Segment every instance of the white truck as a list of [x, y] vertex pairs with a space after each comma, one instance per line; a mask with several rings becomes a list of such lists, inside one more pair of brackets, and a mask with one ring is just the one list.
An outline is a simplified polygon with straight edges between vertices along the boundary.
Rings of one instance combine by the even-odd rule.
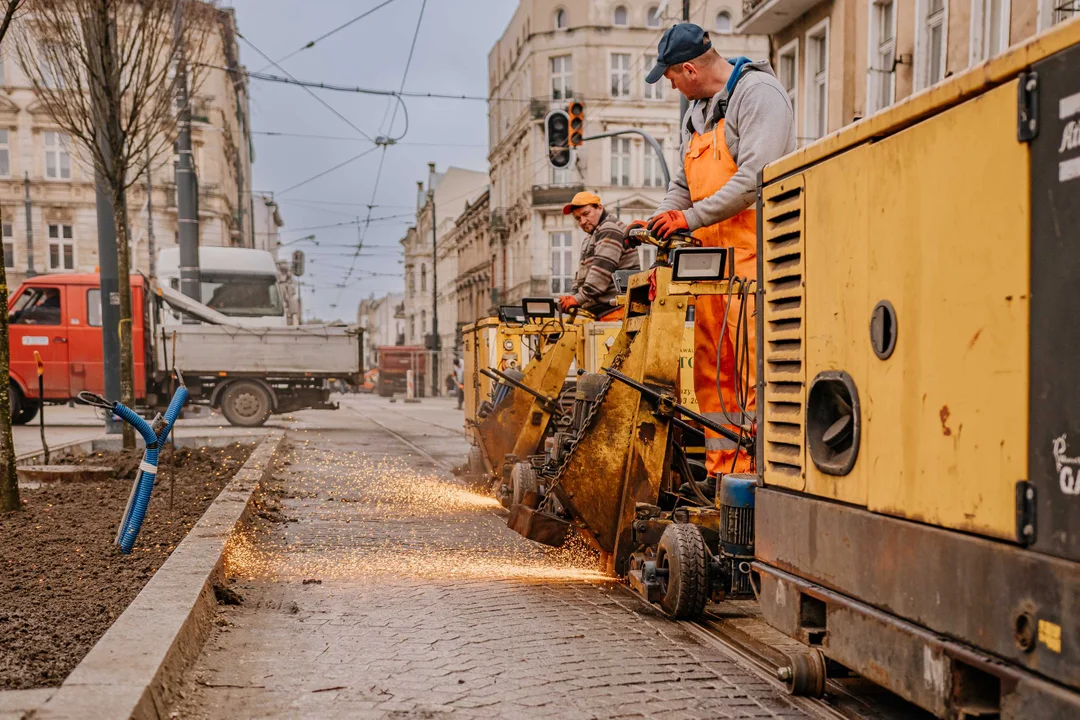
[[[237, 325], [249, 327], [285, 327], [287, 323], [286, 311], [277, 263], [273, 254], [268, 251], [248, 248], [200, 246], [199, 257], [202, 303], [231, 319]], [[156, 270], [159, 283], [172, 289], [180, 290], [179, 247], [167, 247], [159, 250]], [[166, 325], [180, 324], [181, 320], [177, 312], [168, 312], [163, 320]]]

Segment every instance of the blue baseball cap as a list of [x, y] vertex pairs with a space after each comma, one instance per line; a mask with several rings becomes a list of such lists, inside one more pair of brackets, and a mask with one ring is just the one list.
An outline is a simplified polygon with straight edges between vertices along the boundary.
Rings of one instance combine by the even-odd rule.
[[704, 29], [694, 23], [679, 23], [667, 30], [659, 42], [657, 50], [657, 60], [655, 65], [646, 77], [646, 82], [652, 84], [659, 81], [668, 67], [693, 60], [711, 49], [711, 41]]

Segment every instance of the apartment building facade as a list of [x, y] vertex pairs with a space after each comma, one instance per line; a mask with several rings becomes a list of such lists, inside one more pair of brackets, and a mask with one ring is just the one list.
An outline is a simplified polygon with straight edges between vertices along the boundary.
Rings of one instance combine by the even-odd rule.
[[[96, 198], [92, 163], [47, 114], [12, 52], [0, 61], [0, 236], [9, 284], [13, 288], [31, 273], [94, 272], [98, 266]], [[192, 99], [194, 157], [199, 180], [200, 245], [256, 247], [254, 207], [251, 191], [251, 131], [249, 122], [247, 78], [239, 64], [235, 16], [232, 9], [221, 9], [214, 32], [204, 48], [205, 78]], [[149, 273], [151, 238], [156, 249], [177, 244], [177, 213], [173, 155], [158, 158], [149, 172], [128, 190], [132, 268]]]
[[[457, 343], [457, 297], [458, 255], [455, 243], [448, 241], [456, 226], [456, 221], [468, 203], [473, 202], [486, 192], [488, 173], [450, 166], [445, 172], [438, 173], [431, 162], [426, 188], [423, 182], [417, 183], [417, 213], [415, 226], [409, 228], [401, 242], [404, 251], [405, 313], [407, 345], [429, 345], [434, 313], [437, 306], [440, 343], [448, 367]], [[433, 238], [438, 250], [437, 267], [432, 267], [437, 258], [433, 253]], [[435, 226], [434, 239], [432, 228], [433, 217]]]
[[459, 329], [491, 314], [492, 306], [491, 283], [493, 272], [493, 264], [490, 255], [490, 189], [486, 188], [473, 202], [467, 202], [465, 209], [455, 222], [454, 228], [446, 240], [450, 252], [456, 252], [458, 273], [456, 277], [457, 325]]
[[[585, 103], [585, 136], [633, 127], [648, 132], [660, 142], [669, 168], [682, 159], [678, 157], [679, 96], [666, 81], [648, 86], [644, 79], [655, 60], [656, 45], [665, 29], [679, 20], [680, 3], [661, 3], [657, 0], [623, 0], [574, 3], [563, 0], [522, 0], [504, 33], [489, 53], [489, 141], [490, 187], [489, 258], [492, 305], [518, 302], [527, 295], [560, 295], [570, 290], [584, 235], [568, 217], [560, 209], [577, 191], [586, 188], [600, 195], [607, 209], [625, 221], [649, 216], [667, 191], [654, 151], [638, 136], [628, 135], [586, 142], [572, 153], [571, 165], [563, 170], [549, 165], [543, 123], [550, 110], [565, 109], [572, 99]], [[695, 3], [692, 20], [709, 30], [715, 47], [725, 57], [745, 55], [756, 60], [768, 57], [768, 38], [733, 34], [743, 10], [737, 1]]]
[[794, 106], [799, 144], [804, 145], [881, 110], [948, 77], [1001, 53], [1007, 47], [1080, 13], [1080, 2], [1057, 0], [744, 0], [742, 19], [735, 28], [740, 32], [770, 35], [772, 63]]

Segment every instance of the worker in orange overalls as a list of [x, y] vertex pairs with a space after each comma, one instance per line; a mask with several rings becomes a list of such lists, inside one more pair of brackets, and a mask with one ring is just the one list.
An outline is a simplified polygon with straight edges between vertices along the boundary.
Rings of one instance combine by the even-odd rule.
[[[664, 77], [691, 102], [681, 125], [683, 163], [676, 169], [665, 198], [647, 224], [653, 235], [664, 238], [677, 231], [690, 231], [707, 247], [733, 247], [736, 276], [757, 279], [756, 224], [755, 204], [759, 171], [768, 163], [796, 149], [793, 115], [789, 98], [767, 62], [752, 62], [746, 58], [725, 59], [713, 49], [708, 34], [696, 24], [680, 23], [667, 30], [658, 46], [657, 61], [645, 80], [652, 84]], [[722, 296], [704, 296], [697, 298], [695, 320], [694, 388], [701, 413], [734, 431], [753, 426], [756, 420], [756, 336], [752, 296], [744, 315], [741, 302]], [[753, 459], [734, 442], [707, 430], [706, 435], [706, 465], [710, 476], [703, 490], [713, 493], [718, 475], [752, 470]], [[736, 330], [741, 318], [749, 340], [748, 355], [739, 347], [741, 379], [736, 377]], [[749, 386], [749, 392], [736, 395], [736, 383]], [[639, 220], [630, 227], [646, 224]]]

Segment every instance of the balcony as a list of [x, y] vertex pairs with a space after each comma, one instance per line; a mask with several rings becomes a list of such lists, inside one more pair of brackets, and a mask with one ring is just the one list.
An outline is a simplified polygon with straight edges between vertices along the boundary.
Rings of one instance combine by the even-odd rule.
[[569, 184], [567, 185], [536, 185], [532, 186], [531, 201], [532, 206], [561, 206], [571, 201], [575, 194], [585, 189], [583, 184]]
[[735, 27], [735, 32], [741, 34], [750, 34], [769, 35], [780, 31], [816, 5], [820, 4], [826, 0], [743, 0], [743, 17], [740, 23]]
[[491, 210], [489, 220], [489, 229], [493, 231], [506, 231], [508, 228], [507, 208], [496, 208]]

